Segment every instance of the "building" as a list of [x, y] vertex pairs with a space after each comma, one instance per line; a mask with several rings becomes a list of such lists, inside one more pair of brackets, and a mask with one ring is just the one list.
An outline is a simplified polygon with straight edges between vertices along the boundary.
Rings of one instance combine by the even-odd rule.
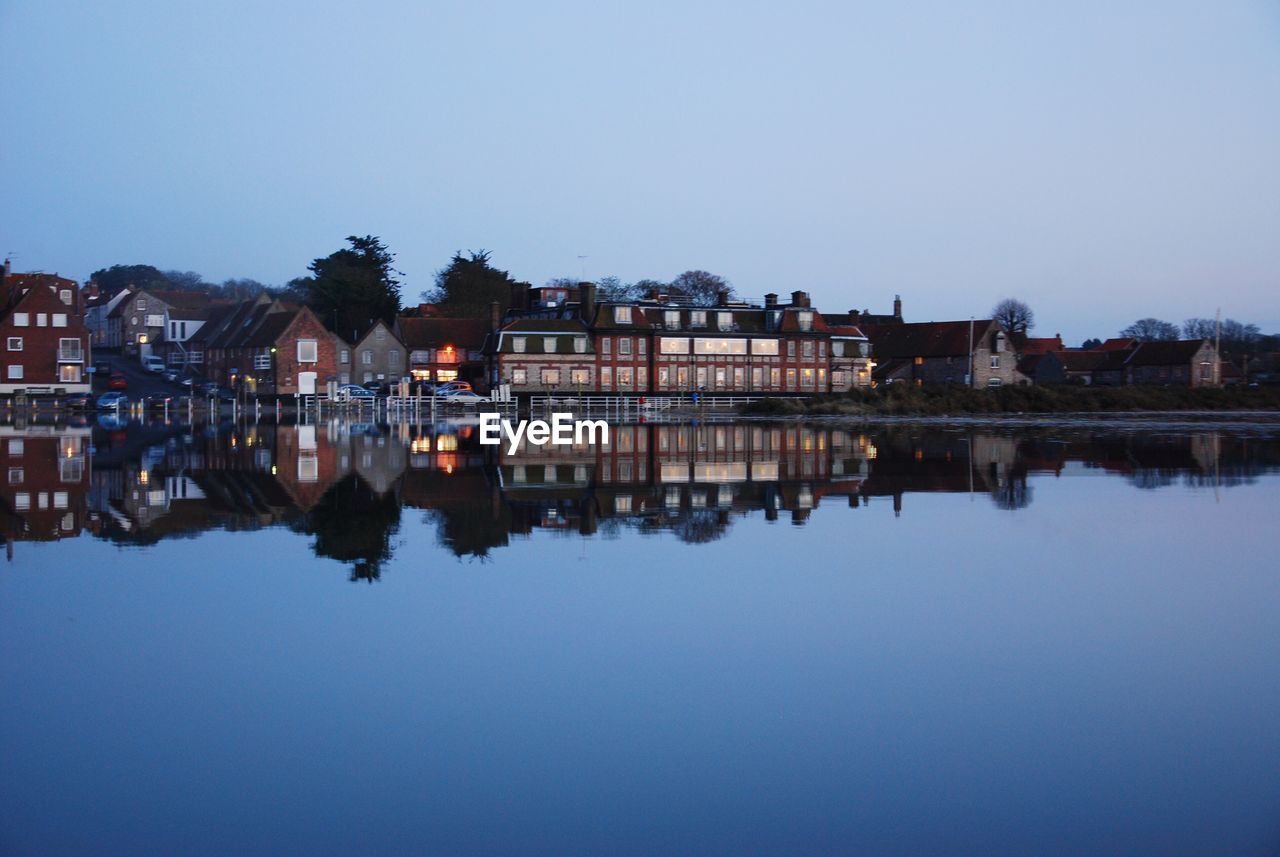
[[1220, 382], [1217, 353], [1209, 340], [1182, 340], [1173, 341], [1144, 342], [1137, 345], [1129, 355], [1125, 363], [1125, 383], [1132, 385], [1199, 386], [1218, 386]]
[[405, 347], [392, 328], [379, 319], [370, 327], [349, 347], [344, 343], [339, 346], [338, 383], [397, 383], [408, 374]]
[[874, 378], [878, 383], [951, 384], [978, 388], [1002, 386], [1018, 382], [1022, 377], [1017, 368], [1018, 356], [1013, 342], [995, 319], [914, 323], [863, 324], [862, 329], [868, 337], [876, 363]]
[[54, 275], [40, 273], [12, 274], [7, 260], [0, 281], [0, 337], [4, 343], [3, 370], [0, 374], [0, 395], [59, 395], [78, 392], [90, 392], [90, 377], [86, 370], [91, 361], [90, 336], [84, 323], [79, 289], [74, 281]]
[[192, 364], [201, 366], [209, 379], [248, 394], [262, 396], [323, 394], [329, 383], [338, 381], [340, 350], [346, 347], [343, 341], [328, 331], [310, 309], [276, 300], [264, 294], [256, 298], [217, 308], [186, 344]]
[[766, 295], [763, 307], [722, 297], [714, 307], [692, 306], [674, 296], [655, 294], [649, 300], [629, 302], [598, 301], [595, 285], [585, 282], [575, 289], [522, 289], [492, 343], [492, 380], [509, 384], [513, 392], [590, 392], [626, 395], [715, 394], [811, 394], [839, 392], [870, 383], [871, 358], [866, 337], [848, 318], [833, 327], [812, 306], [807, 292], [793, 291], [790, 303], [782, 303], [775, 294]]
[[176, 335], [185, 330], [183, 341], [193, 335], [198, 326], [191, 323], [201, 315], [206, 315], [210, 306], [210, 297], [207, 293], [166, 290], [131, 289], [120, 292], [124, 297], [116, 301], [106, 313], [106, 347], [121, 349], [124, 354], [145, 357], [155, 354], [167, 357], [171, 349], [162, 345], [173, 321]]
[[[491, 335], [500, 324], [500, 317], [487, 319], [467, 318], [450, 318], [428, 315], [415, 317], [401, 317], [396, 320], [396, 333], [407, 352], [409, 375], [415, 381], [445, 382], [459, 380], [468, 382], [477, 390], [484, 392], [490, 387], [486, 345]], [[490, 316], [497, 315], [495, 307]]]

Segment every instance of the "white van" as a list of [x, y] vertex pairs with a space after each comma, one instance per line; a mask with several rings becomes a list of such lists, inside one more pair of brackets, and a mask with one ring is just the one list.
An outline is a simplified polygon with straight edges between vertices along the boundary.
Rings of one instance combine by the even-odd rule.
[[152, 355], [143, 358], [142, 363], [143, 367], [148, 371], [157, 373], [165, 371], [165, 362], [161, 357]]

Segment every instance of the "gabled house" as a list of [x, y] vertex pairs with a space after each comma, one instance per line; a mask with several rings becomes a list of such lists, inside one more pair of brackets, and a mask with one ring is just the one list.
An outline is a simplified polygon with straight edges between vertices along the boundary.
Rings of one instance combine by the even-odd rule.
[[54, 275], [40, 273], [12, 274], [7, 261], [0, 282], [0, 340], [4, 364], [0, 376], [0, 394], [58, 395], [76, 392], [90, 392], [90, 379], [85, 370], [91, 359], [89, 330], [84, 325], [79, 288], [74, 281]]
[[405, 347], [393, 329], [379, 319], [353, 342], [349, 349], [344, 342], [339, 348], [339, 383], [397, 383], [408, 374]]
[[1208, 340], [1142, 342], [1134, 349], [1125, 363], [1126, 383], [1133, 385], [1204, 386], [1218, 386], [1220, 382], [1217, 352]]

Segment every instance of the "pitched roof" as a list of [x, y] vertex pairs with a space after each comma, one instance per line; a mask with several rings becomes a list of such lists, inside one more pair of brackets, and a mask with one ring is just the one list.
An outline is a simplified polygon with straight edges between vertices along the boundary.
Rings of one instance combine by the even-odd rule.
[[874, 355], [884, 358], [895, 357], [906, 358], [923, 357], [968, 356], [971, 346], [977, 348], [996, 323], [992, 318], [972, 321], [959, 321], [864, 325], [862, 329], [872, 343]]
[[469, 350], [481, 348], [490, 332], [488, 319], [478, 318], [419, 317], [400, 317], [396, 324], [396, 334], [406, 348], [415, 349], [435, 348], [446, 345]]
[[1138, 366], [1182, 365], [1190, 363], [1200, 349], [1207, 344], [1207, 340], [1181, 340], [1179, 341], [1142, 342], [1128, 359], [1128, 366]]

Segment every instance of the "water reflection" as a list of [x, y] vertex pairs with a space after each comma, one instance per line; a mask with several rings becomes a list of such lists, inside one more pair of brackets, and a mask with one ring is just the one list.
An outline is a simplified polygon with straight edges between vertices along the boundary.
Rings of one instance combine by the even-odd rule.
[[376, 581], [392, 555], [402, 516], [413, 509], [434, 525], [439, 543], [458, 557], [482, 557], [535, 530], [606, 537], [628, 527], [642, 533], [667, 533], [690, 545], [723, 539], [739, 516], [756, 514], [802, 526], [823, 501], [859, 509], [880, 498], [890, 501], [894, 515], [909, 514], [910, 494], [947, 493], [986, 498], [1003, 510], [1026, 508], [1048, 484], [1032, 476], [1113, 475], [1145, 490], [1178, 485], [1199, 489], [1229, 489], [1280, 465], [1280, 450], [1274, 442], [1214, 431], [1188, 433], [960, 430], [904, 426], [865, 430], [792, 424], [616, 425], [609, 445], [562, 447], [524, 445], [513, 456], [480, 444], [472, 425], [388, 426], [334, 422], [318, 425], [187, 426], [163, 422], [110, 425], [3, 426], [6, 480], [0, 511], [10, 557], [15, 542], [73, 537], [83, 532], [124, 545], [149, 545], [214, 529], [234, 531], [279, 526], [310, 537], [313, 553], [349, 564], [351, 580]]

